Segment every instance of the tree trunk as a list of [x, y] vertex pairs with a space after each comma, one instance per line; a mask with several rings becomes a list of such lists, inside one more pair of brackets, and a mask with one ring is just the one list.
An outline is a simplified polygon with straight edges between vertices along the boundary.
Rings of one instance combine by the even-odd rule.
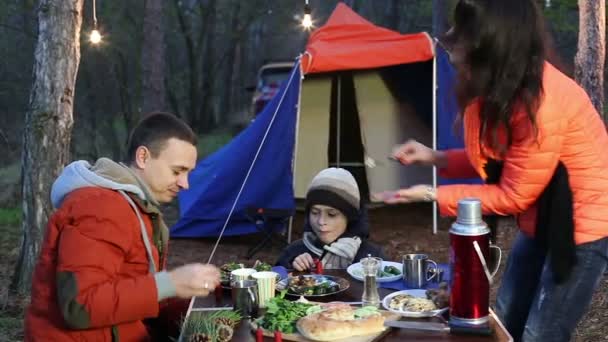
[[444, 34], [447, 30], [446, 31], [447, 23], [447, 0], [433, 0], [432, 10], [433, 28], [433, 37], [437, 38]]
[[384, 16], [386, 19], [387, 27], [393, 30], [399, 30], [400, 15], [401, 13], [399, 4], [399, 0], [390, 0], [385, 8]]
[[73, 117], [74, 90], [80, 57], [80, 32], [82, 21], [83, 0], [63, 1], [41, 0], [38, 9], [38, 19], [39, 31], [35, 54], [34, 78], [30, 96], [29, 108], [26, 114], [23, 140], [22, 159], [23, 233], [20, 253], [11, 284], [11, 290], [23, 293], [29, 292], [33, 270], [39, 252], [45, 226], [52, 210], [49, 202], [51, 185], [69, 159], [69, 150]]
[[604, 98], [603, 83], [605, 56], [605, 35], [606, 31], [605, 12], [605, 0], [579, 0], [579, 31], [577, 52], [575, 58], [575, 79], [586, 91], [590, 97], [595, 107], [602, 116], [605, 122], [607, 122], [603, 108]]
[[162, 111], [166, 110], [165, 84], [164, 80], [165, 76], [165, 56], [164, 33], [162, 28], [163, 18], [163, 0], [146, 0], [145, 5], [143, 23], [143, 33], [142, 54], [141, 60], [142, 66], [142, 110], [143, 114], [154, 111]]
[[201, 7], [201, 11], [205, 11], [203, 26], [200, 38], [204, 37], [204, 41], [201, 39], [199, 46], [202, 46], [202, 61], [201, 74], [202, 80], [200, 89], [196, 89], [196, 96], [202, 97], [200, 107], [197, 114], [197, 127], [202, 131], [208, 131], [214, 128], [215, 124], [214, 115], [213, 97], [215, 89], [214, 84], [215, 79], [218, 74], [215, 66], [217, 65], [215, 57], [216, 53], [216, 0], [209, 0], [206, 7]]
[[232, 91], [232, 82], [234, 75], [236, 54], [240, 44], [241, 36], [239, 22], [240, 2], [236, 1], [233, 5], [230, 17], [231, 23], [231, 34], [232, 38], [229, 42], [228, 51], [225, 60], [225, 71], [223, 77], [223, 81], [221, 85], [223, 94], [220, 100], [220, 107], [218, 111], [219, 116], [217, 121], [221, 124], [226, 124], [229, 120], [231, 115]]
[[353, 11], [358, 12], [359, 6], [358, 7], [359, 3], [355, 0], [344, 0], [343, 2], [353, 10]]
[[179, 27], [183, 37], [186, 49], [186, 54], [189, 68], [188, 73], [189, 80], [188, 87], [188, 104], [184, 105], [183, 116], [184, 120], [196, 128], [196, 116], [199, 106], [199, 98], [198, 94], [199, 84], [199, 73], [197, 47], [194, 39], [191, 25], [188, 20], [186, 12], [190, 9], [182, 7], [186, 6], [182, 1], [174, 0], [174, 6], [176, 11]]

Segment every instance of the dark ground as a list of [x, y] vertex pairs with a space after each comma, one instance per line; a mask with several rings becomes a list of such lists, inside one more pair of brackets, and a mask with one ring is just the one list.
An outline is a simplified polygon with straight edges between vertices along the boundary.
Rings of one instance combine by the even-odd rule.
[[[431, 208], [428, 204], [377, 208], [370, 210], [371, 240], [382, 246], [390, 260], [400, 261], [401, 255], [414, 252], [428, 254], [430, 258], [440, 263], [448, 263], [449, 236], [448, 230], [452, 220], [440, 219], [437, 235], [432, 234]], [[595, 295], [588, 314], [581, 320], [573, 341], [581, 342], [596, 341], [608, 341], [608, 277], [604, 276]], [[252, 262], [256, 259], [271, 263], [275, 262], [280, 250], [276, 244], [258, 253], [249, 261], [245, 257], [247, 249], [262, 237], [254, 234], [245, 236], [223, 238], [212, 262], [218, 265], [232, 261]], [[175, 239], [171, 241], [169, 256], [169, 268], [188, 262], [206, 262], [216, 240], [212, 239]], [[509, 249], [516, 230], [512, 220], [505, 219], [500, 224], [497, 243], [503, 250], [503, 261], [491, 291], [491, 300], [493, 304]], [[301, 237], [302, 213], [298, 211], [293, 223], [293, 238], [297, 239]], [[168, 208], [167, 217], [171, 216], [172, 209]]]

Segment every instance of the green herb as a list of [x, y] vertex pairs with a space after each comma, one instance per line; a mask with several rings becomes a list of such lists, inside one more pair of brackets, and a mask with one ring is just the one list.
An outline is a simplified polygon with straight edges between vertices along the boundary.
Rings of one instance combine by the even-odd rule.
[[379, 278], [396, 276], [397, 275], [401, 275], [401, 271], [397, 268], [393, 266], [385, 266], [384, 269], [382, 269], [378, 270], [378, 276]]
[[355, 310], [355, 317], [360, 318], [362, 318], [370, 316], [379, 314], [379, 312], [377, 308], [373, 306], [365, 306]]
[[272, 266], [270, 264], [262, 262], [260, 262], [255, 265], [254, 264], [254, 268], [259, 272], [264, 271], [270, 271], [272, 270]]
[[278, 330], [284, 333], [294, 333], [296, 330], [296, 323], [298, 319], [307, 315], [307, 309], [314, 305], [308, 303], [294, 302], [288, 300], [284, 298], [285, 290], [278, 296], [270, 299], [267, 304], [267, 310], [264, 316], [256, 322], [265, 330], [273, 332]]

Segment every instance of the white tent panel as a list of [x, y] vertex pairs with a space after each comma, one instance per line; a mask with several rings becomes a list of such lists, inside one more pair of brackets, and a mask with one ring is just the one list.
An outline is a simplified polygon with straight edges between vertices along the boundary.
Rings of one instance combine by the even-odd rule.
[[410, 186], [417, 184], [432, 184], [432, 169], [427, 167], [413, 166], [404, 167], [388, 158], [393, 147], [404, 142], [409, 139], [414, 139], [428, 146], [432, 144], [432, 133], [412, 107], [406, 104], [398, 104], [393, 97], [378, 73], [372, 72], [354, 74], [354, 82], [363, 144], [365, 150], [366, 170], [370, 193]]
[[321, 77], [323, 78], [309, 78], [304, 80], [301, 87], [300, 110], [297, 138], [297, 146], [294, 178], [295, 176], [295, 188], [294, 190], [296, 198], [304, 198], [309, 184], [313, 177], [321, 170], [328, 166], [328, 155], [330, 112], [331, 82], [331, 78]]

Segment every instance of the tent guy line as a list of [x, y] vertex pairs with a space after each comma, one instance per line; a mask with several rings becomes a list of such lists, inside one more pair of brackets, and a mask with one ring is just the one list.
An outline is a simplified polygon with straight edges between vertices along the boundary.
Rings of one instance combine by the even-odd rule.
[[[220, 241], [231, 218], [237, 203], [245, 186], [256, 161], [261, 150], [264, 145], [268, 133], [272, 127], [277, 114], [280, 107], [288, 91], [283, 91], [281, 98], [277, 107], [263, 137], [245, 177], [237, 195], [233, 203], [230, 211], [227, 217], [218, 237], [210, 255], [207, 263], [210, 264], [212, 260]], [[292, 82], [294, 78], [295, 72], [299, 66], [300, 60], [298, 58], [287, 83], [288, 85]], [[285, 89], [289, 88], [287, 86]]]

